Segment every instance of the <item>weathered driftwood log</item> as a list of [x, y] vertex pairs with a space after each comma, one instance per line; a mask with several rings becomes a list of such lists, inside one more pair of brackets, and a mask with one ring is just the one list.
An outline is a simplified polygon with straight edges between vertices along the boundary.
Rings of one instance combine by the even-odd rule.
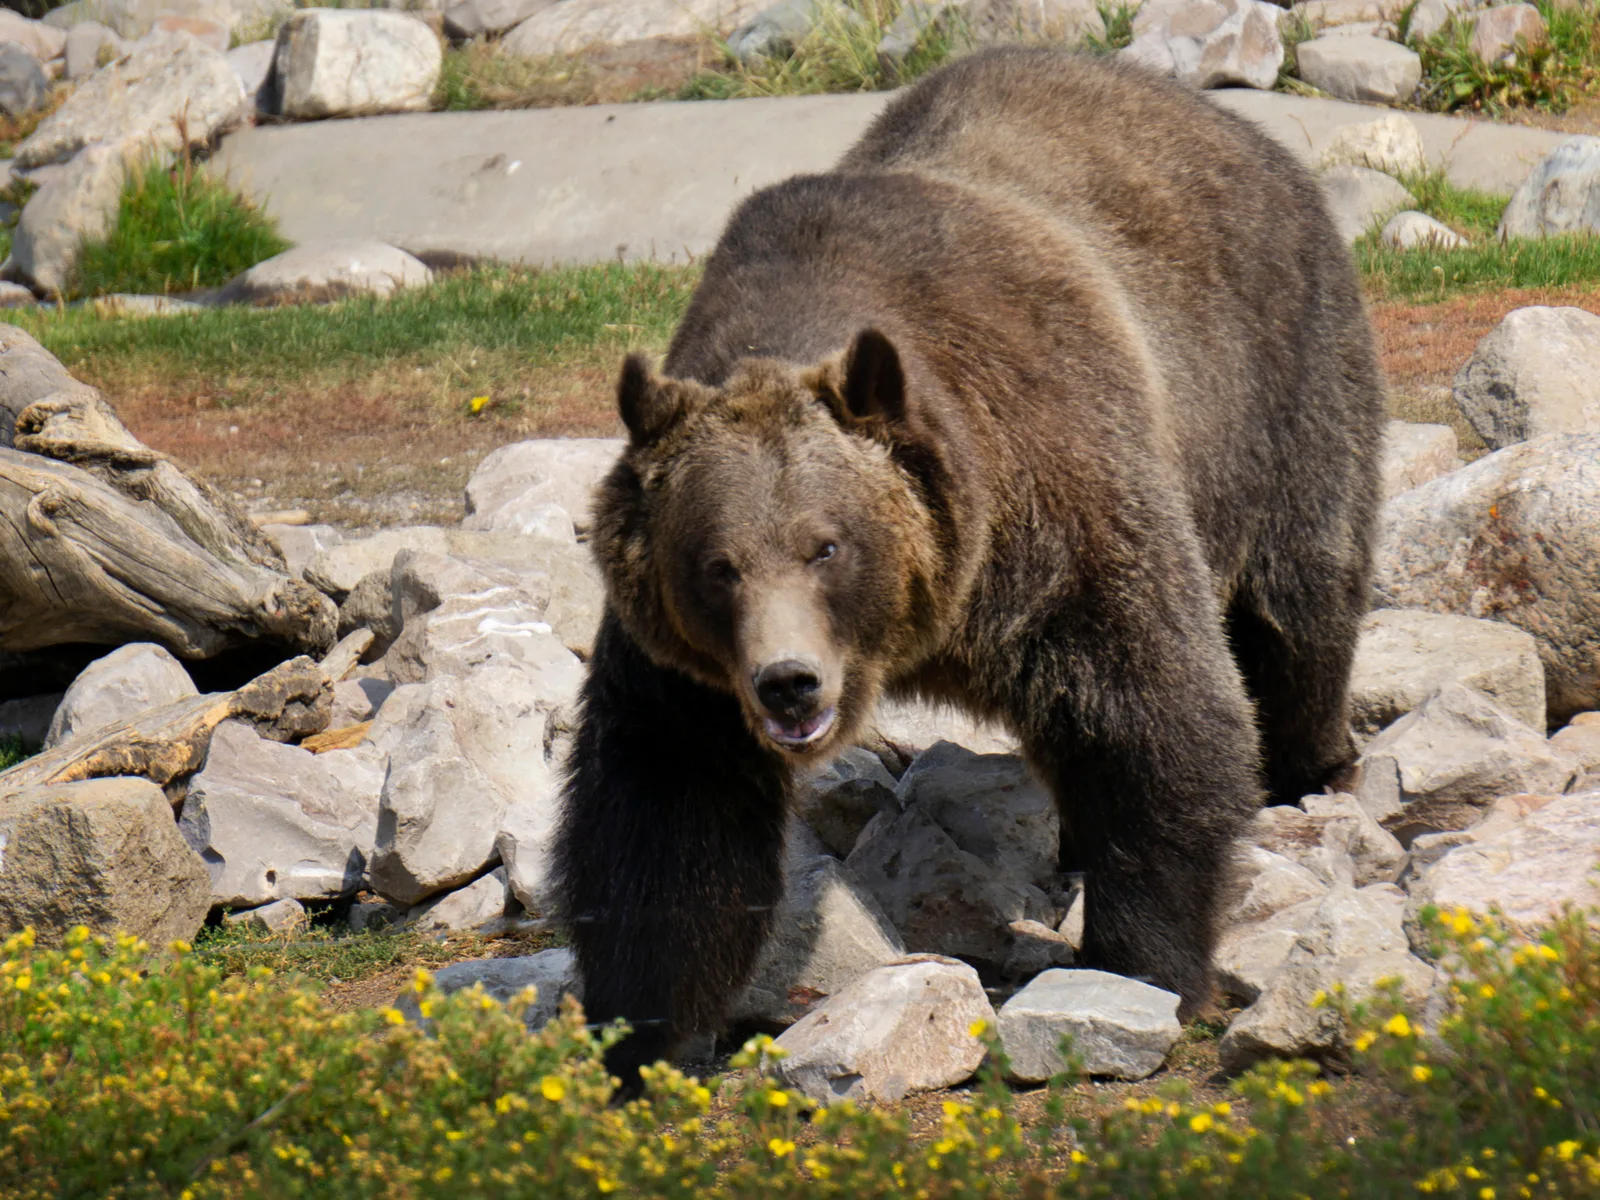
[[189, 697], [72, 739], [0, 773], [0, 798], [32, 786], [111, 776], [142, 776], [164, 787], [176, 804], [182, 801], [184, 784], [205, 762], [214, 729], [223, 721], [236, 718], [250, 721], [262, 737], [288, 743], [325, 730], [332, 712], [332, 682], [322, 666], [303, 655], [281, 664], [235, 691]]
[[131, 640], [159, 640], [182, 658], [203, 658], [252, 639], [271, 638], [298, 650], [321, 652], [332, 643], [338, 617], [332, 602], [307, 583], [288, 577], [279, 551], [228, 498], [196, 480], [130, 434], [96, 390], [73, 379], [54, 358], [22, 330], [0, 324], [0, 650], [22, 651], [70, 642], [117, 644]]

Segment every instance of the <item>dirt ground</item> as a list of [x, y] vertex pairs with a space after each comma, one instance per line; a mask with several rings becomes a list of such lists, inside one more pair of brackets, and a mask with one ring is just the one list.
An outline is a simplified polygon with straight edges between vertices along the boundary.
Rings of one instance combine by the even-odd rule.
[[[251, 511], [306, 509], [315, 519], [358, 529], [397, 524], [457, 522], [463, 515], [462, 488], [478, 461], [497, 446], [534, 436], [611, 436], [621, 431], [613, 409], [613, 370], [597, 365], [571, 370], [562, 380], [534, 380], [534, 392], [553, 399], [523, 412], [471, 417], [419, 401], [407, 379], [377, 376], [330, 394], [283, 395], [271, 404], [229, 408], [218, 392], [197, 384], [185, 395], [172, 395], [148, 383], [119, 388], [115, 377], [96, 379], [135, 434], [236, 495]], [[1458, 367], [1469, 357], [1477, 341], [1513, 308], [1531, 304], [1572, 304], [1600, 312], [1600, 287], [1554, 291], [1504, 291], [1427, 304], [1383, 302], [1372, 311], [1396, 417], [1455, 424], [1468, 452], [1480, 446], [1445, 393]]]

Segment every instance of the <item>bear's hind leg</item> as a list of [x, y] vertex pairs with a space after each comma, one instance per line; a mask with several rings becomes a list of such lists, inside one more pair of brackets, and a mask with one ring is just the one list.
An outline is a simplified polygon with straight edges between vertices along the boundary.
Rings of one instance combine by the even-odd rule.
[[715, 1027], [755, 965], [781, 894], [788, 769], [749, 734], [735, 699], [652, 663], [608, 613], [596, 638], [554, 855], [558, 890], [583, 982], [584, 1008], [592, 1023], [626, 1018], [634, 1032], [608, 1054], [607, 1064], [628, 1093], [639, 1089], [638, 1067], [669, 1057], [695, 1032]]

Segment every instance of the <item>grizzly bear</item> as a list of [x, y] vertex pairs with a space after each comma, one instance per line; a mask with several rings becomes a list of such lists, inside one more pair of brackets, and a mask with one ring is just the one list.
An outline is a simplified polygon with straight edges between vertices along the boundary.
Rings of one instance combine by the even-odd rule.
[[1213, 1002], [1210, 960], [1232, 842], [1263, 798], [1294, 803], [1353, 759], [1346, 686], [1368, 587], [1384, 405], [1380, 372], [1351, 260], [1312, 177], [1252, 124], [1143, 69], [1049, 50], [1012, 48], [974, 54], [922, 80], [893, 101], [834, 170], [769, 186], [741, 203], [717, 244], [658, 375], [637, 355], [623, 364], [617, 397], [629, 445], [597, 493], [591, 542], [608, 590], [572, 754], [554, 865], [591, 1020], [626, 1018], [634, 1031], [608, 1060], [624, 1080], [719, 1020], [754, 966], [781, 893], [789, 791], [859, 735], [880, 697], [922, 697], [1007, 723], [1061, 808], [1063, 865], [1085, 874], [1083, 962], [1175, 990], [1188, 1016]]

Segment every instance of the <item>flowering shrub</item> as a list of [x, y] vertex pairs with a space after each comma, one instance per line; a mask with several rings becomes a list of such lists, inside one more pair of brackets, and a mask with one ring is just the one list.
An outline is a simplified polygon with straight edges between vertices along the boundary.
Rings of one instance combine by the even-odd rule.
[[505, 1007], [475, 990], [442, 998], [424, 970], [413, 981], [426, 1026], [408, 1025], [397, 1010], [336, 1013], [308, 986], [259, 968], [230, 979], [177, 943], [160, 955], [134, 938], [103, 939], [77, 929], [59, 951], [37, 950], [30, 932], [10, 937], [0, 953], [0, 1196], [43, 1200], [70, 1197], [376, 1197], [488, 1196], [815, 1197], [1087, 1196], [1106, 1197], [1511, 1197], [1600, 1195], [1600, 939], [1581, 917], [1568, 917], [1534, 943], [1458, 912], [1435, 924], [1454, 982], [1432, 1034], [1391, 989], [1363, 1007], [1328, 996], [1352, 1021], [1354, 1063], [1369, 1085], [1333, 1084], [1309, 1064], [1271, 1064], [1236, 1080], [1230, 1102], [1195, 1104], [1178, 1081], [1090, 1116], [1067, 1114], [1072, 1094], [1058, 1079], [1038, 1115], [1023, 1122], [1002, 1079], [1000, 1047], [986, 1029], [992, 1060], [975, 1087], [944, 1098], [938, 1130], [915, 1134], [903, 1109], [817, 1108], [757, 1073], [771, 1042], [751, 1042], [713, 1089], [666, 1066], [652, 1071], [646, 1098], [615, 1106], [600, 1054], [616, 1033], [591, 1034], [574, 1005], [534, 1036], [520, 1022], [527, 995]]

